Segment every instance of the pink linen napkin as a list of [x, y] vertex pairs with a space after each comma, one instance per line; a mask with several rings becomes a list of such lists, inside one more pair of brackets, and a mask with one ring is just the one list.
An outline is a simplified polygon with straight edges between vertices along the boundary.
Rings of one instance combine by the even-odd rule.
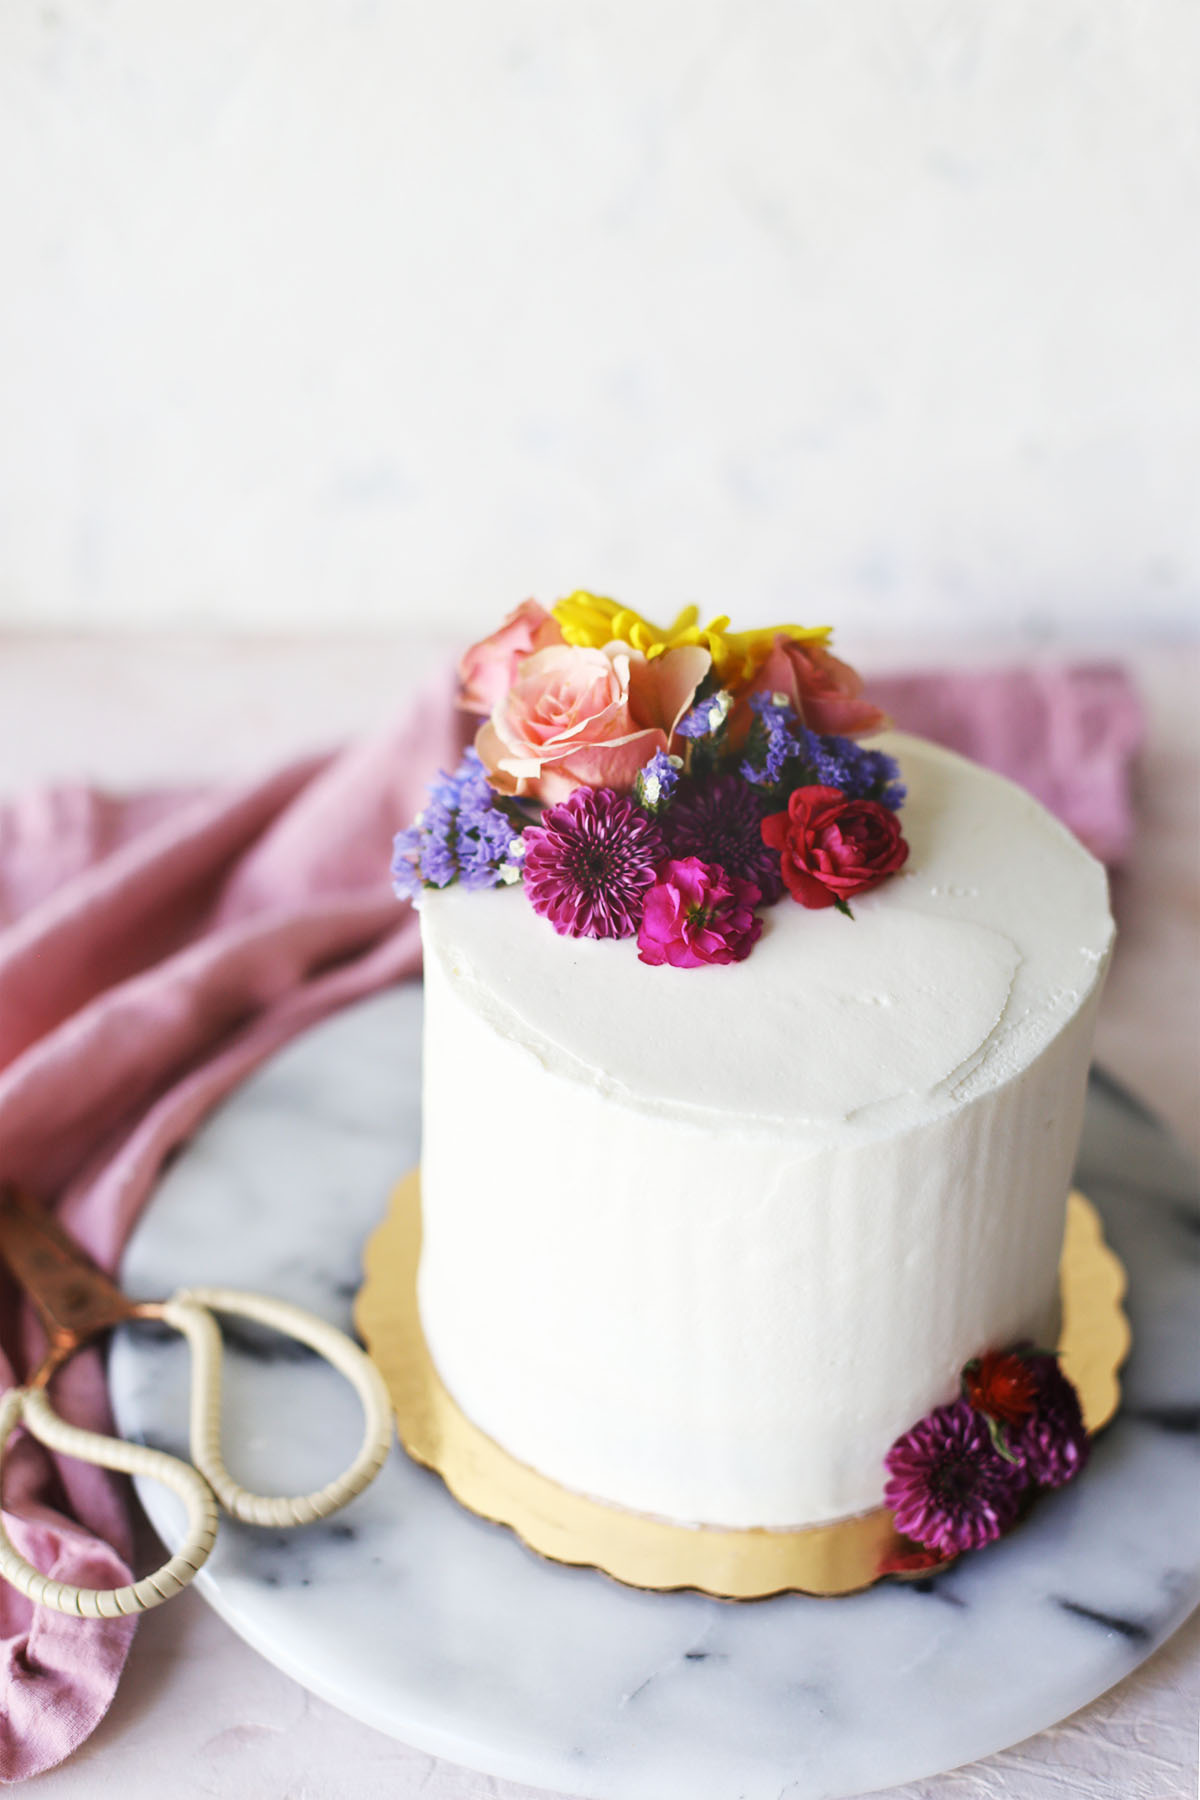
[[[375, 739], [337, 754], [304, 759], [251, 784], [117, 798], [73, 786], [29, 795], [0, 808], [0, 1174], [40, 1194], [89, 1253], [110, 1270], [164, 1160], [220, 1098], [285, 1041], [340, 1006], [419, 971], [417, 921], [390, 896], [390, 838], [417, 810], [434, 769], [453, 766], [466, 733], [444, 684], [409, 717]], [[1137, 698], [1119, 668], [897, 677], [871, 686], [898, 721], [1021, 778], [1110, 860], [1127, 851], [1132, 828], [1128, 767], [1141, 731]], [[55, 1765], [90, 1733], [111, 1702], [135, 1621], [79, 1621], [34, 1607], [0, 1581], [0, 1780], [13, 1782]], [[56, 1579], [100, 1587], [128, 1581], [129, 1530], [124, 1489], [103, 1473], [56, 1458], [23, 1436], [8, 1461], [3, 1522], [21, 1552]], [[77, 1423], [111, 1431], [100, 1356], [91, 1352], [70, 1363], [55, 1385], [57, 1408]], [[0, 1276], [0, 1390], [28, 1373], [40, 1355], [36, 1331]]]
[[1074, 830], [1094, 855], [1112, 866], [1122, 862], [1131, 848], [1134, 820], [1130, 789], [1132, 764], [1145, 727], [1140, 703], [1126, 671], [1117, 664], [1099, 663], [892, 675], [869, 682], [870, 695], [891, 714], [896, 726], [933, 739], [1022, 784]]

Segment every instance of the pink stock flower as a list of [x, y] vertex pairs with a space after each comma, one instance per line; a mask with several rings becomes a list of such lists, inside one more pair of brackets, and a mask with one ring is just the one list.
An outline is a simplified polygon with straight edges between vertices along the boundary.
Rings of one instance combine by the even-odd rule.
[[806, 728], [823, 735], [858, 737], [882, 730], [889, 723], [883, 711], [863, 697], [863, 680], [851, 666], [839, 660], [819, 641], [795, 641], [780, 633], [753, 682], [754, 692], [783, 692]]
[[762, 896], [755, 883], [728, 874], [720, 865], [689, 857], [667, 862], [659, 868], [656, 884], [647, 893], [638, 936], [639, 959], [647, 964], [691, 968], [712, 964], [728, 964], [746, 959], [762, 931], [762, 923], [752, 910]]
[[708, 652], [691, 648], [668, 652], [650, 663], [621, 643], [600, 650], [559, 645], [539, 650], [519, 661], [513, 681], [477, 734], [475, 746], [493, 787], [502, 793], [530, 797], [548, 805], [563, 801], [579, 786], [630, 791], [640, 769], [659, 751], [667, 751], [677, 723], [709, 666]]
[[563, 643], [561, 630], [551, 615], [531, 598], [523, 602], [508, 615], [497, 630], [468, 649], [459, 663], [460, 690], [458, 704], [464, 710], [487, 716], [503, 698], [511, 684], [521, 660], [537, 651]]

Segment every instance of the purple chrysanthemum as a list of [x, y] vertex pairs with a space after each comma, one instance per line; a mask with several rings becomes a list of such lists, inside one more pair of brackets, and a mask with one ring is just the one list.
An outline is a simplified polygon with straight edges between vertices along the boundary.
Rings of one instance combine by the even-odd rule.
[[1014, 1522], [1028, 1478], [1024, 1467], [1004, 1460], [992, 1444], [985, 1420], [963, 1399], [936, 1409], [893, 1445], [884, 1460], [889, 1476], [884, 1495], [885, 1504], [892, 1510], [897, 1529], [912, 1540], [949, 1556], [978, 1548], [1001, 1536]]
[[759, 888], [763, 904], [774, 904], [783, 892], [779, 852], [764, 844], [761, 832], [762, 809], [757, 793], [737, 774], [724, 774], [681, 786], [663, 822], [663, 831], [672, 858], [692, 857], [722, 866], [729, 874], [754, 883]]
[[453, 775], [441, 773], [429, 788], [429, 799], [415, 823], [395, 836], [391, 869], [393, 888], [400, 899], [415, 899], [424, 886], [443, 887], [458, 879], [468, 888], [490, 887], [519, 878], [520, 839], [518, 830], [492, 790], [476, 752], [468, 748]]
[[565, 801], [544, 811], [541, 824], [525, 831], [524, 885], [536, 912], [549, 919], [558, 933], [574, 937], [619, 938], [635, 935], [641, 920], [646, 894], [654, 881], [656, 864], [664, 857], [664, 843], [658, 826], [627, 797], [610, 790], [579, 787]]
[[1010, 1431], [1008, 1438], [1009, 1451], [1019, 1459], [1031, 1480], [1040, 1486], [1054, 1488], [1064, 1485], [1082, 1470], [1089, 1455], [1089, 1442], [1076, 1389], [1062, 1372], [1054, 1355], [1037, 1355], [1029, 1359], [1036, 1375], [1037, 1395], [1034, 1413]]

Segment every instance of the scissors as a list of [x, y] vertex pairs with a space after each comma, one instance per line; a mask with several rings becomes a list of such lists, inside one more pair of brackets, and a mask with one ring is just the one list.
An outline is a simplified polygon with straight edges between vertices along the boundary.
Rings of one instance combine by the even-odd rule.
[[[390, 1399], [379, 1371], [360, 1348], [331, 1324], [288, 1302], [225, 1287], [184, 1287], [162, 1302], [131, 1302], [37, 1204], [11, 1186], [0, 1185], [0, 1257], [32, 1301], [47, 1337], [46, 1355], [27, 1386], [13, 1388], [0, 1399], [0, 1490], [2, 1494], [4, 1455], [19, 1424], [47, 1447], [93, 1465], [158, 1480], [182, 1498], [187, 1512], [186, 1542], [160, 1569], [135, 1583], [113, 1589], [89, 1589], [53, 1581], [20, 1556], [0, 1525], [0, 1575], [36, 1603], [79, 1617], [114, 1617], [147, 1611], [182, 1591], [208, 1559], [216, 1537], [220, 1507], [240, 1521], [279, 1529], [307, 1524], [335, 1513], [374, 1480], [393, 1441]], [[237, 1315], [272, 1328], [308, 1346], [341, 1373], [356, 1390], [363, 1409], [364, 1429], [359, 1453], [343, 1474], [309, 1494], [290, 1497], [258, 1495], [241, 1488], [228, 1473], [220, 1450], [221, 1338], [214, 1312]], [[54, 1413], [46, 1391], [54, 1375], [80, 1348], [117, 1324], [154, 1319], [183, 1334], [191, 1349], [190, 1464], [156, 1449], [122, 1441], [73, 1426]]]

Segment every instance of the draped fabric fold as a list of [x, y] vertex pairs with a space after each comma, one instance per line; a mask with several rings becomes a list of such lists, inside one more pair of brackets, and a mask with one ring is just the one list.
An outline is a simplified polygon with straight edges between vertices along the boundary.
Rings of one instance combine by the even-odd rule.
[[[419, 970], [417, 920], [391, 896], [388, 874], [392, 834], [420, 807], [425, 785], [439, 766], [454, 766], [464, 735], [448, 680], [391, 730], [339, 754], [307, 758], [248, 784], [120, 799], [78, 787], [24, 796], [0, 809], [0, 1175], [23, 1184], [50, 1206], [84, 1248], [110, 1270], [165, 1158], [229, 1090], [288, 1039], [335, 1009]], [[134, 1620], [83, 1621], [37, 1608], [0, 1581], [0, 1780], [13, 1782], [55, 1765], [85, 1739], [108, 1708], [134, 1629]], [[48, 1453], [24, 1436], [9, 1457], [3, 1498], [5, 1526], [21, 1553], [56, 1579], [87, 1586], [115, 1586], [130, 1580], [127, 1496], [114, 1477]], [[78, 1356], [55, 1381], [55, 1405], [72, 1422], [111, 1432], [100, 1352]], [[41, 1354], [37, 1325], [0, 1277], [0, 1390], [27, 1376]]]

